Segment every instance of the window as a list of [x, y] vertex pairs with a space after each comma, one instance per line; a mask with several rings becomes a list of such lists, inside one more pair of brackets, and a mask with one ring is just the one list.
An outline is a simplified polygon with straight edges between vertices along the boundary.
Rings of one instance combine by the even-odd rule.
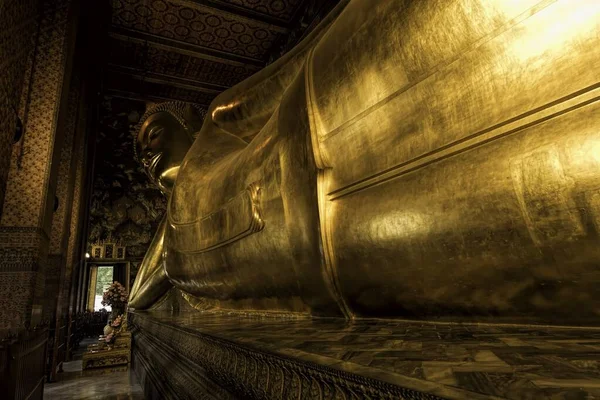
[[104, 292], [113, 282], [114, 266], [98, 266], [97, 269], [95, 289], [94, 308], [94, 312], [104, 308], [108, 311], [112, 311], [110, 306], [104, 306], [101, 304]]

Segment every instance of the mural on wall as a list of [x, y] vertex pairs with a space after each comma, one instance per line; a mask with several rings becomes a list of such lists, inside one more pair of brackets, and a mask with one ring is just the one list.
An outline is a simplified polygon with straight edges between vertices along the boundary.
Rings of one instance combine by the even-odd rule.
[[166, 200], [147, 178], [134, 156], [131, 131], [143, 113], [146, 106], [144, 102], [106, 96], [101, 106], [100, 113], [100, 124], [97, 141], [92, 199], [91, 202], [88, 247], [98, 241], [110, 238], [126, 246], [126, 258], [139, 258], [143, 257], [162, 218], [166, 209]]

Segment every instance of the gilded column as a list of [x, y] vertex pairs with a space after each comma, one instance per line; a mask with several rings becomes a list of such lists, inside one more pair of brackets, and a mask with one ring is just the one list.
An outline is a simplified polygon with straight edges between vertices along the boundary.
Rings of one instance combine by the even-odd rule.
[[[60, 161], [58, 168], [57, 187], [56, 192], [57, 208], [53, 215], [46, 278], [44, 314], [51, 318], [59, 306], [59, 297], [60, 289], [64, 282], [65, 275], [67, 247], [69, 236], [69, 230], [72, 215], [71, 211], [75, 179], [75, 168], [76, 162], [75, 151], [79, 148], [78, 138], [76, 138], [76, 129], [79, 105], [80, 89], [76, 78], [70, 88], [66, 122], [63, 128], [64, 136], [64, 142], [61, 150]], [[56, 315], [57, 319], [62, 316]]]
[[0, 327], [17, 327], [37, 322], [41, 319], [45, 276], [44, 269], [47, 258], [57, 178], [57, 168], [62, 146], [62, 138], [57, 129], [65, 74], [68, 70], [69, 28], [68, 20], [70, 0], [53, 1], [46, 0], [41, 3], [42, 10], [38, 40], [34, 53], [29, 81], [24, 93], [24, 135], [19, 145], [14, 147], [12, 152], [0, 224], [0, 291], [8, 295], [0, 296]]
[[8, 0], [0, 3], [0, 49], [0, 70], [2, 74], [0, 78], [0, 210], [3, 204], [12, 148], [19, 111], [19, 100], [21, 91], [29, 71], [35, 43], [39, 17], [38, 0]]

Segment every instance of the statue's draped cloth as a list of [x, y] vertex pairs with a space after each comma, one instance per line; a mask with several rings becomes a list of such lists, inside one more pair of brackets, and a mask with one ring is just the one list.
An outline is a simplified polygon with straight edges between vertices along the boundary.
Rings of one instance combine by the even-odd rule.
[[598, 286], [600, 207], [600, 112], [598, 104], [600, 59], [600, 3], [587, 1], [384, 1], [358, 0], [339, 7], [315, 33], [284, 58], [214, 99], [203, 127], [183, 164], [170, 201], [164, 239], [164, 272], [170, 283], [214, 308], [354, 317], [493, 317], [516, 321], [596, 321], [600, 312]]

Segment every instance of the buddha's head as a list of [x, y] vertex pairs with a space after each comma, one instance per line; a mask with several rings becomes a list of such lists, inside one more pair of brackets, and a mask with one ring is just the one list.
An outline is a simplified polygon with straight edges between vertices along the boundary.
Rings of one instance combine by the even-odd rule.
[[196, 133], [201, 127], [203, 116], [201, 111], [195, 105], [182, 102], [169, 102], [150, 106], [141, 119], [138, 125], [137, 135], [135, 139], [135, 148], [138, 159], [142, 164], [146, 173], [165, 195], [171, 192], [181, 165], [187, 152], [192, 144]]

